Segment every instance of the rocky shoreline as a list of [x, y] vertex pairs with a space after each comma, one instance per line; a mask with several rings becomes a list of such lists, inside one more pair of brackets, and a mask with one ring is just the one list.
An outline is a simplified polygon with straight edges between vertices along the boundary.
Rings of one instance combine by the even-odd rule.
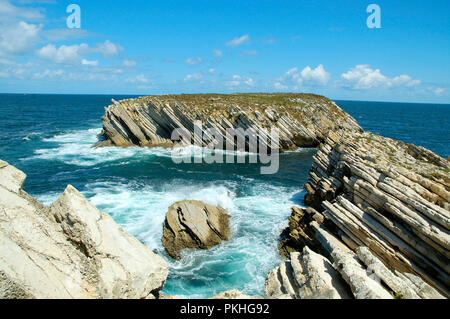
[[[113, 146], [170, 147], [179, 142], [183, 145], [190, 145], [194, 142], [202, 146], [208, 145], [212, 139], [195, 136], [195, 126], [197, 121], [201, 122], [203, 132], [209, 129], [213, 129], [217, 131], [223, 141], [228, 141], [226, 130], [230, 128], [239, 128], [247, 132], [269, 131], [276, 128], [280, 131], [279, 142], [281, 150], [291, 150], [300, 147], [317, 147], [320, 142], [324, 141], [329, 131], [351, 130], [362, 131], [356, 121], [333, 102], [325, 97], [309, 94], [239, 94], [225, 95], [211, 94], [155, 96], [124, 100], [118, 102], [113, 100], [113, 104], [105, 108], [105, 114], [102, 118], [103, 128], [101, 135], [102, 140], [96, 146]], [[181, 129], [191, 136], [189, 140], [173, 141], [171, 134], [176, 129]], [[235, 140], [230, 142], [239, 150]], [[224, 144], [217, 148], [225, 148]]]
[[335, 251], [330, 243], [330, 237], [351, 252], [357, 252], [360, 247], [368, 247], [371, 253], [393, 272], [412, 274], [432, 286], [445, 296], [449, 297], [449, 239], [450, 165], [448, 161], [426, 149], [369, 133], [352, 133], [344, 132], [340, 135], [331, 132], [326, 141], [320, 146], [310, 173], [310, 178], [305, 187], [308, 193], [305, 197], [305, 204], [313, 206], [305, 210], [294, 208], [290, 217], [289, 228], [283, 232], [283, 239], [279, 246], [281, 254], [287, 257], [293, 252], [301, 251], [307, 246], [324, 255], [331, 261], [338, 264]]
[[[194, 122], [199, 120], [223, 132], [229, 127], [248, 129], [280, 129], [281, 150], [310, 146], [318, 147], [305, 189], [305, 209], [293, 206], [288, 228], [283, 231], [279, 244], [280, 254], [287, 260], [267, 274], [265, 298], [309, 299], [388, 298], [448, 298], [450, 294], [449, 266], [450, 228], [450, 162], [426, 149], [362, 131], [356, 121], [343, 111], [333, 102], [323, 97], [304, 94], [238, 94], [234, 95], [190, 95], [150, 97], [120, 101], [108, 107], [103, 118], [103, 140], [96, 146], [173, 146], [169, 131], [181, 126], [192, 133]], [[160, 293], [169, 272], [167, 262], [117, 225], [109, 215], [100, 212], [70, 185], [50, 207], [45, 207], [22, 190], [26, 175], [6, 162], [0, 161], [0, 298], [167, 298]], [[228, 215], [219, 207], [213, 207], [199, 202], [188, 201], [173, 204], [168, 210], [162, 240], [169, 255], [176, 258], [183, 247], [207, 249], [229, 238]], [[252, 298], [237, 291], [220, 293], [214, 298]]]

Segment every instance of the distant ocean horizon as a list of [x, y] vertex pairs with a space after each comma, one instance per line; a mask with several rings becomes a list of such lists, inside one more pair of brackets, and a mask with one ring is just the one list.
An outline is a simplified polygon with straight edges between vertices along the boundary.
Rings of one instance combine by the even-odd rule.
[[[280, 172], [269, 176], [259, 175], [259, 164], [185, 164], [177, 165], [172, 162], [169, 151], [164, 149], [122, 148], [92, 148], [102, 128], [101, 119], [112, 98], [117, 100], [135, 97], [137, 95], [0, 94], [0, 158], [24, 171], [28, 176], [24, 189], [48, 206], [63, 192], [67, 184], [72, 184], [100, 209], [108, 213], [122, 226], [153, 250], [168, 260], [171, 272], [163, 291], [165, 294], [195, 298], [210, 297], [225, 290], [238, 289], [249, 295], [262, 295], [266, 273], [281, 262], [277, 247], [278, 236], [286, 226], [292, 205], [303, 205], [303, 185], [307, 180], [315, 149], [304, 149], [280, 155]], [[437, 104], [349, 101], [334, 100], [338, 105], [355, 118], [366, 131], [425, 147], [446, 158], [450, 155], [450, 104]], [[175, 202], [184, 199], [195, 199], [226, 208], [231, 216], [231, 240], [208, 251], [188, 251], [180, 261], [175, 261], [166, 256], [161, 242], [162, 226], [167, 208]]]
[[[52, 95], [61, 96], [65, 95], [72, 96], [111, 96], [131, 98], [135, 98], [145, 96], [171, 95], [198, 94], [245, 94], [260, 93], [275, 94], [279, 93], [308, 94], [312, 94], [321, 95], [320, 94], [309, 92], [245, 92], [223, 93], [211, 92], [207, 93], [201, 92], [186, 93], [182, 92], [176, 93], [139, 94], [112, 93], [44, 93], [22, 92], [17, 93], [13, 92], [0, 92], [0, 95]], [[332, 98], [326, 95], [322, 95], [328, 98], [334, 101], [361, 102], [378, 103], [408, 104], [414, 104], [437, 105], [450, 105], [450, 103], [423, 102], [415, 101], [398, 101], [376, 100], [343, 99], [339, 98]]]

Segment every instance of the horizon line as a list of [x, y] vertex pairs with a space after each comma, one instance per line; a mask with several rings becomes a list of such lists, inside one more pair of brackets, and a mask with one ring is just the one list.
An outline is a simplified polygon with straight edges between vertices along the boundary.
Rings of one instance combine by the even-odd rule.
[[445, 103], [441, 102], [415, 102], [397, 101], [375, 100], [363, 100], [351, 99], [331, 98], [321, 94], [305, 92], [244, 92], [222, 93], [182, 93], [160, 94], [139, 94], [117, 93], [28, 93], [22, 93], [0, 92], [0, 95], [62, 95], [93, 96], [109, 96], [113, 95], [118, 96], [128, 96], [139, 97], [152, 96], [175, 95], [191, 95], [214, 94], [221, 95], [244, 94], [311, 94], [325, 97], [333, 101], [365, 102], [391, 103], [400, 104], [420, 104], [443, 105], [450, 105], [450, 102]]

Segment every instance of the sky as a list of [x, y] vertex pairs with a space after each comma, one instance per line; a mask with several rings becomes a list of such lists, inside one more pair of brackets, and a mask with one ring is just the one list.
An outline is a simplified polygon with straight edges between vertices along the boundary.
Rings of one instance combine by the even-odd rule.
[[[106, 1], [90, 0], [57, 1], [53, 0], [0, 0], [0, 93], [120, 94], [141, 95], [184, 93], [285, 92], [303, 92], [320, 94], [336, 100], [362, 100], [437, 103], [450, 103], [450, 0], [423, 1], [379, 0], [364, 1], [354, 0], [256, 0], [252, 1], [234, 0], [110, 0]], [[67, 6], [74, 3], [80, 7], [80, 28], [69, 28]], [[381, 28], [369, 28], [367, 20], [375, 11], [366, 12], [370, 4], [376, 4], [380, 10], [379, 20], [369, 18], [371, 22], [380, 21]]]

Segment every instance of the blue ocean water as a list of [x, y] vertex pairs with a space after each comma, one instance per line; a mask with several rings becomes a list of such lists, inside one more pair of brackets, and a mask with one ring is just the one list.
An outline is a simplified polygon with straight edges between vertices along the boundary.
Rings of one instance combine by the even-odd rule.
[[[101, 117], [111, 98], [118, 100], [131, 96], [79, 95], [20, 95], [0, 94], [0, 159], [7, 161], [27, 173], [28, 177], [24, 189], [48, 206], [61, 194], [67, 184], [71, 184], [79, 190], [96, 206], [112, 215], [117, 222], [169, 262], [170, 274], [163, 291], [167, 294], [194, 298], [209, 297], [224, 290], [238, 289], [250, 295], [263, 293], [264, 282], [267, 272], [281, 262], [277, 249], [277, 240], [282, 229], [286, 227], [291, 205], [302, 205], [303, 193], [302, 186], [306, 181], [315, 150], [307, 149], [280, 155], [280, 172], [274, 175], [260, 175], [260, 166], [256, 164], [173, 164], [170, 151], [164, 149], [116, 148], [92, 149], [101, 130]], [[435, 105], [337, 101], [339, 105], [355, 117], [366, 130], [427, 147], [444, 157], [450, 156], [449, 123], [450, 105]], [[207, 251], [187, 251], [179, 262], [166, 256], [161, 243], [162, 225], [168, 206], [182, 199], [197, 199], [226, 208], [231, 216], [232, 240]]]

